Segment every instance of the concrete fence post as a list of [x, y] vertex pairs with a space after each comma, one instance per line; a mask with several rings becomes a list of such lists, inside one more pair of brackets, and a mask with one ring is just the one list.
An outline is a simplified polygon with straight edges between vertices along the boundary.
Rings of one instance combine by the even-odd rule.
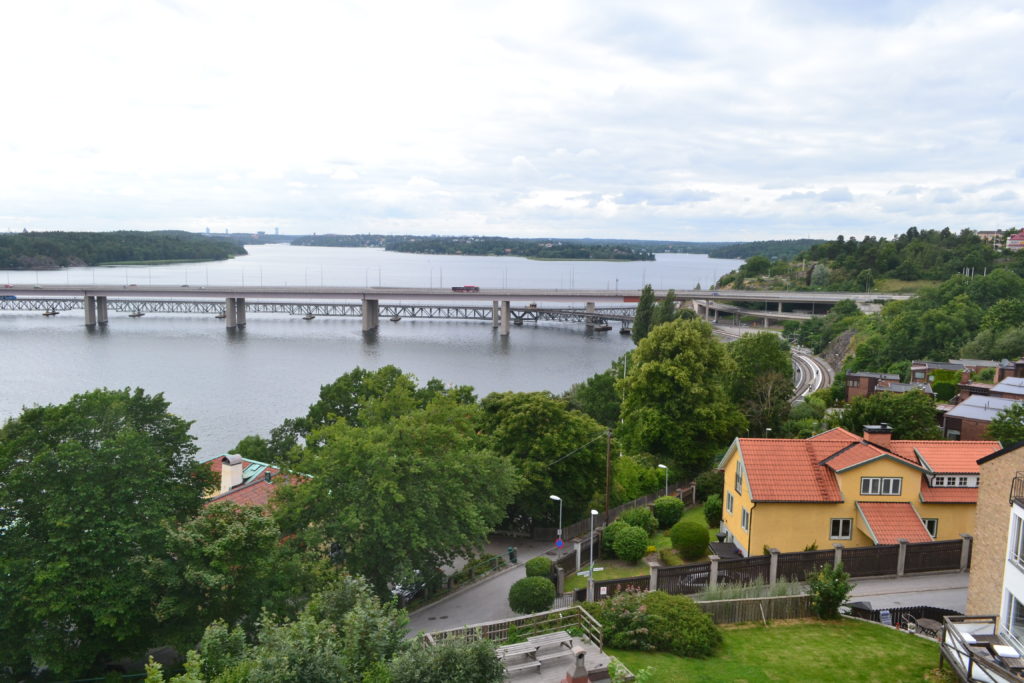
[[581, 565], [581, 542], [574, 542], [574, 547], [576, 563], [576, 571], [579, 572]]
[[769, 581], [769, 586], [773, 586], [777, 583], [778, 562], [780, 551], [776, 548], [769, 548], [770, 558]]
[[650, 580], [649, 589], [650, 593], [658, 589], [658, 579], [660, 564], [657, 560], [653, 561], [649, 561]]
[[565, 577], [565, 570], [561, 567], [557, 567], [557, 574], [556, 576], [557, 580], [556, 582], [557, 594], [560, 595], [564, 593]]
[[844, 547], [843, 544], [835, 543], [833, 545], [834, 551], [834, 555], [833, 566], [835, 567], [842, 563], [842, 555]]
[[897, 563], [896, 574], [899, 578], [904, 575], [906, 556], [908, 541], [905, 539], [899, 539], [899, 547]]
[[586, 598], [588, 602], [594, 602], [594, 582], [592, 576], [588, 577], [587, 587]]
[[718, 572], [718, 565], [720, 557], [716, 555], [709, 556], [710, 563], [709, 576], [709, 582], [708, 586], [710, 590], [717, 586]]
[[962, 544], [960, 562], [960, 572], [966, 572], [968, 571], [971, 554], [971, 548], [973, 540], [973, 536], [970, 534], [961, 534]]

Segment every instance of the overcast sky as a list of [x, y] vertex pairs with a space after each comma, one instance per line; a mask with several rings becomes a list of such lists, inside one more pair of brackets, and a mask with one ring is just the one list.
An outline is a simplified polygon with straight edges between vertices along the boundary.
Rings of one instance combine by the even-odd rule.
[[992, 229], [1024, 224], [1024, 5], [1018, 2], [893, 2], [802, 0], [771, 2], [454, 2], [188, 0], [55, 2], [3, 2], [0, 15], [0, 230], [162, 228], [352, 233], [359, 232], [623, 237], [721, 241], [867, 234], [890, 236], [911, 226]]

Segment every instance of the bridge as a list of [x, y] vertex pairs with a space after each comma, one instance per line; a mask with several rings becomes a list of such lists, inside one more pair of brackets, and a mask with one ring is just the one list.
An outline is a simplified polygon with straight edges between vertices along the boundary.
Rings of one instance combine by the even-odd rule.
[[[243, 287], [231, 286], [180, 287], [129, 285], [7, 285], [0, 292], [0, 310], [34, 310], [55, 311], [84, 309], [86, 326], [107, 324], [110, 310], [138, 313], [155, 312], [211, 313], [224, 318], [228, 329], [246, 325], [246, 311], [320, 315], [361, 316], [364, 332], [378, 328], [381, 314], [390, 317], [422, 317], [490, 320], [507, 337], [511, 325], [526, 321], [557, 320], [583, 322], [590, 327], [611, 321], [631, 322], [640, 290], [490, 289], [470, 292], [433, 288], [333, 287]], [[862, 306], [906, 298], [910, 295], [866, 293], [735, 290], [676, 290], [676, 300], [691, 302], [697, 312], [707, 319], [721, 311], [756, 316], [765, 320], [806, 319], [841, 300], [850, 299]], [[764, 312], [730, 306], [724, 302], [765, 302]], [[584, 308], [540, 307], [537, 302], [583, 304]], [[804, 308], [806, 312], [784, 311], [783, 306]], [[662, 299], [668, 292], [660, 289], [654, 295]], [[530, 302], [513, 309], [512, 302]], [[489, 307], [474, 303], [489, 300]], [[776, 311], [767, 310], [774, 302]]]

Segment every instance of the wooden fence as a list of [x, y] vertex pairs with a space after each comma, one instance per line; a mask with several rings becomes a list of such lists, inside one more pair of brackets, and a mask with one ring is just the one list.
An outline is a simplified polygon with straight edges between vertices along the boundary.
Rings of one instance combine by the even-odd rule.
[[842, 553], [842, 561], [845, 571], [852, 576], [862, 577], [888, 575], [897, 574], [899, 551], [899, 545], [877, 545], [868, 547], [844, 549]]
[[809, 574], [816, 573], [824, 566], [833, 564], [836, 552], [832, 550], [820, 551], [811, 551], [784, 553], [780, 553], [778, 558], [777, 577], [784, 580], [793, 581], [804, 581]]
[[959, 569], [961, 561], [963, 540], [951, 540], [927, 543], [907, 544], [904, 571], [908, 573], [914, 573], [931, 571]]
[[504, 643], [513, 636], [532, 636], [578, 628], [600, 649], [603, 645], [603, 629], [599, 622], [579, 604], [565, 608], [552, 610], [510, 619], [475, 624], [467, 626], [424, 634], [422, 638], [429, 646], [450, 639], [473, 640], [490, 640]]
[[716, 624], [728, 624], [750, 622], [765, 622], [780, 619], [795, 619], [813, 616], [809, 595], [793, 595], [774, 597], [734, 599], [710, 601], [697, 601], [696, 603], [702, 610], [710, 615]]
[[650, 574], [640, 576], [617, 579], [612, 579], [594, 582], [594, 600], [597, 601], [609, 598], [620, 592], [629, 590], [641, 592], [646, 592], [650, 590]]
[[915, 620], [925, 618], [941, 622], [944, 616], [960, 616], [960, 613], [954, 610], [929, 606], [898, 607], [872, 610], [862, 608], [853, 603], [850, 607], [850, 615], [859, 618], [882, 623], [882, 612], [888, 612], [889, 625], [902, 627], [904, 615], [912, 616]]

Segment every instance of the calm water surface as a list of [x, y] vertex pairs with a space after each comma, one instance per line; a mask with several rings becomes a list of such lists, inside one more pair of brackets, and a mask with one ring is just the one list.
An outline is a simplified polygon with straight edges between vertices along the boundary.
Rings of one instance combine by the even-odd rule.
[[[84, 329], [82, 311], [46, 318], [36, 313], [0, 312], [0, 345], [4, 360], [0, 377], [0, 420], [17, 415], [24, 405], [62, 402], [75, 393], [98, 387], [140, 386], [150, 393], [163, 392], [177, 414], [194, 422], [192, 430], [204, 452], [224, 452], [249, 433], [265, 434], [285, 417], [301, 415], [316, 398], [320, 386], [358, 366], [375, 368], [391, 363], [425, 381], [434, 376], [449, 384], [470, 384], [481, 397], [492, 391], [550, 390], [557, 393], [603, 369], [632, 346], [628, 337], [617, 333], [587, 335], [582, 326], [549, 324], [515, 327], [504, 340], [485, 322], [404, 320], [397, 324], [384, 320], [376, 337], [365, 339], [357, 318], [319, 318], [309, 322], [293, 316], [249, 314], [246, 329], [231, 333], [213, 316], [149, 314], [133, 320], [123, 313], [112, 313], [108, 327], [92, 331]], [[537, 261], [516, 258], [412, 255], [374, 250], [267, 245], [247, 247], [251, 255], [225, 262], [149, 267], [79, 268], [45, 272], [0, 271], [0, 281], [18, 283], [207, 284], [441, 286], [472, 283], [483, 287], [524, 287], [637, 289], [646, 281], [658, 288], [705, 286], [742, 262], [695, 255], [659, 255], [658, 261], [636, 263]]]

